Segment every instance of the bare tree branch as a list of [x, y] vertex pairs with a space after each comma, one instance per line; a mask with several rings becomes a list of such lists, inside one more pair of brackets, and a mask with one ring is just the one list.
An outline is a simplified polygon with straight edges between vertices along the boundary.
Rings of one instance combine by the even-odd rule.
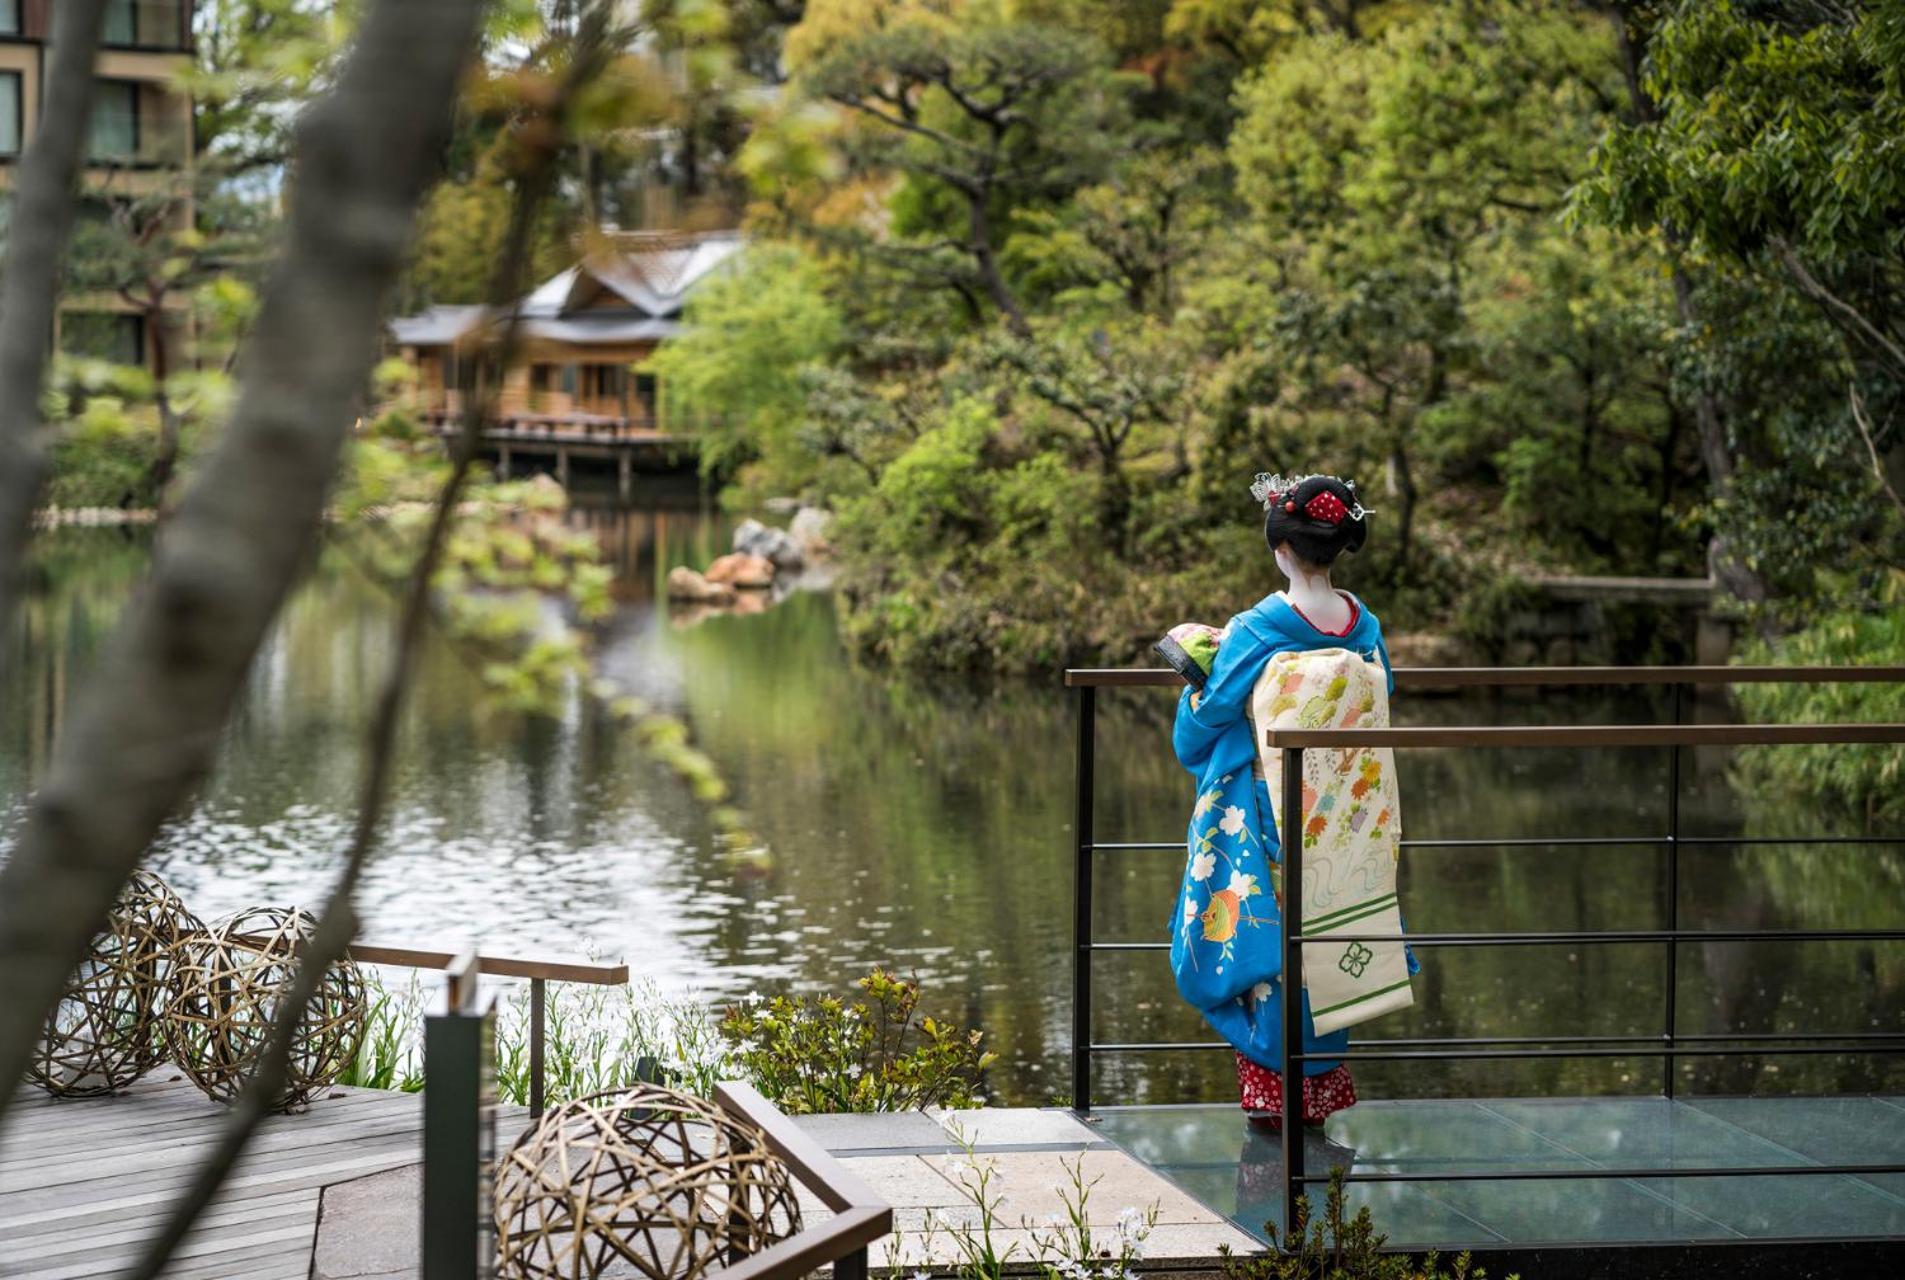
[[433, 585], [480, 445], [483, 423], [493, 417], [494, 400], [519, 347], [520, 301], [528, 287], [537, 217], [553, 186], [566, 129], [563, 124], [579, 90], [600, 75], [608, 60], [608, 7], [598, 1], [582, 21], [561, 93], [549, 111], [554, 127], [521, 128], [516, 136], [530, 155], [519, 182], [503, 250], [490, 287], [490, 306], [508, 310], [484, 380], [477, 377], [478, 360], [468, 361], [464, 373], [460, 430], [452, 448], [452, 469], [436, 500], [424, 545], [410, 575], [395, 628], [394, 657], [380, 690], [370, 731], [357, 818], [343, 868], [301, 956], [297, 976], [275, 1010], [269, 1041], [212, 1151], [127, 1280], [154, 1280], [231, 1172], [253, 1134], [285, 1089], [293, 1041], [325, 971], [344, 956], [359, 926], [353, 896], [382, 826], [403, 706], [431, 608]]
[[[8, 635], [32, 521], [46, 469], [41, 416], [42, 391], [51, 354], [54, 317], [68, 237], [73, 221], [81, 155], [88, 131], [96, 83], [94, 66], [106, 0], [67, 0], [55, 8], [52, 52], [38, 128], [20, 164], [13, 196], [4, 274], [0, 279], [0, 635]], [[0, 643], [0, 670], [10, 658], [10, 645]]]
[[[271, 280], [244, 362], [244, 388], [229, 425], [201, 468], [157, 547], [149, 580], [128, 610], [68, 720], [0, 880], [0, 1082], [21, 1080], [44, 1019], [162, 822], [180, 807], [203, 776], [256, 651], [313, 547], [340, 451], [379, 348], [383, 302], [404, 261], [419, 203], [447, 138], [457, 80], [473, 49], [483, 0], [377, 0], [335, 92], [310, 110], [301, 126], [287, 249]], [[0, 1118], [16, 1095], [0, 1087]]]
[[1881, 488], [1901, 515], [1905, 515], [1905, 501], [1890, 481], [1866, 412], [1864, 401], [1855, 382], [1849, 382], [1848, 387], [1850, 409], [1856, 426], [1867, 449], [1871, 466], [1876, 479]]
[[1861, 335], [1876, 347], [1891, 366], [1894, 376], [1905, 377], [1905, 348], [1874, 325], [1863, 313], [1830, 290], [1809, 271], [1791, 244], [1783, 239], [1775, 237], [1771, 242], [1776, 252], [1797, 284], [1842, 325]]

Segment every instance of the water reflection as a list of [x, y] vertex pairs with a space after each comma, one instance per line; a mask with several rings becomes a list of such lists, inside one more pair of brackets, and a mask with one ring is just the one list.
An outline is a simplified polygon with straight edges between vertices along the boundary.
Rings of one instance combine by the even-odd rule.
[[[527, 724], [483, 715], [470, 671], [441, 646], [427, 653], [406, 725], [388, 839], [363, 889], [370, 935], [394, 943], [625, 956], [636, 973], [719, 997], [780, 984], [835, 988], [877, 962], [924, 977], [938, 1012], [984, 1028], [1003, 1056], [992, 1085], [1008, 1101], [1043, 1103], [1063, 1089], [1069, 1036], [1071, 736], [1068, 701], [1053, 681], [984, 684], [904, 678], [855, 666], [839, 647], [827, 598], [796, 594], [760, 615], [671, 624], [656, 588], [673, 563], [704, 563], [724, 548], [727, 524], [682, 496], [639, 513], [585, 512], [615, 560], [620, 608], [600, 641], [603, 669], [619, 682], [686, 716], [776, 854], [771, 873], [740, 883], [714, 851], [699, 812], [677, 783], [578, 697], [559, 718]], [[260, 659], [205, 796], [160, 839], [153, 863], [206, 914], [320, 894], [346, 841], [364, 724], [386, 654], [388, 600], [342, 564], [323, 563], [296, 597]], [[1666, 996], [1658, 947], [1583, 946], [1425, 951], [1417, 1007], [1370, 1030], [1383, 1036], [1657, 1034]], [[1402, 759], [1409, 834], [1418, 837], [1658, 835], [1667, 820], [1664, 752], [1415, 752]], [[1404, 861], [1402, 895], [1416, 930], [1656, 928], [1665, 920], [1661, 848], [1638, 844], [1572, 848], [1422, 850]], [[1897, 1029], [1905, 1003], [1905, 947], [1885, 942], [1822, 945], [1712, 944], [1687, 948], [1680, 961], [1682, 1030]], [[144, 534], [73, 529], [46, 538], [42, 587], [22, 614], [0, 722], [0, 792], [15, 803], [43, 763], [63, 703], [144, 567]], [[1895, 923], [1905, 902], [1905, 850], [1698, 846], [1682, 850], [1684, 927], [1845, 927]], [[1106, 695], [1101, 711], [1098, 829], [1104, 840], [1170, 839], [1182, 829], [1189, 784], [1168, 753], [1169, 695], [1136, 689]], [[1658, 1058], [1364, 1064], [1357, 1073], [1364, 1097], [1657, 1092]], [[1206, 1039], [1155, 953], [1099, 959], [1099, 1039]], [[1905, 1079], [1892, 1061], [1697, 1059], [1681, 1069], [1695, 1089], [1898, 1088]], [[1663, 716], [1652, 697], [1405, 699], [1399, 722], [1614, 722]], [[1096, 922], [1101, 938], [1158, 939], [1179, 866], [1172, 853], [1105, 854]], [[1122, 1102], [1231, 1097], [1235, 1079], [1222, 1055], [1182, 1053], [1103, 1060], [1098, 1096]], [[1682, 821], [1705, 835], [1795, 835], [1808, 824], [1779, 806], [1742, 805], [1726, 784], [1723, 756], [1689, 755]]]

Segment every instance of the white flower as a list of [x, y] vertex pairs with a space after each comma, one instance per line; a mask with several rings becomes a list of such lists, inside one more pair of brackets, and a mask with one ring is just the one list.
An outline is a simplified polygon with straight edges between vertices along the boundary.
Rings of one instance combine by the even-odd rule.
[[1275, 990], [1272, 983], [1266, 981], [1255, 984], [1251, 990], [1252, 997], [1258, 1001], [1268, 1000]]
[[1219, 824], [1221, 830], [1226, 834], [1234, 836], [1238, 835], [1243, 831], [1245, 819], [1245, 811], [1239, 806], [1227, 806], [1224, 811], [1224, 815]]
[[1233, 870], [1227, 886], [1228, 890], [1238, 895], [1240, 899], [1260, 893], [1255, 875], [1246, 873], [1239, 870]]
[[1183, 901], [1182, 920], [1185, 925], [1189, 925], [1197, 916], [1197, 908], [1191, 896], [1187, 891]]
[[1216, 858], [1215, 854], [1206, 852], [1196, 855], [1193, 860], [1191, 868], [1191, 874], [1193, 879], [1200, 882], [1208, 880], [1215, 870]]
[[949, 1162], [946, 1167], [946, 1173], [956, 1180], [963, 1180], [973, 1172], [973, 1167], [964, 1160], [955, 1159]]
[[1199, 818], [1203, 817], [1215, 804], [1220, 795], [1220, 790], [1213, 788], [1212, 790], [1202, 793], [1197, 799], [1194, 811], [1194, 817]]

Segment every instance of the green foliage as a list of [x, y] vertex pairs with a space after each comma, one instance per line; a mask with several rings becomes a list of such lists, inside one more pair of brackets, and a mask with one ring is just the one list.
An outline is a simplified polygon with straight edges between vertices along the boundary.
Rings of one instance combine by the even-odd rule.
[[[914, 1018], [920, 996], [919, 987], [876, 970], [857, 984], [866, 999], [849, 1002], [833, 997], [783, 997], [732, 1007], [717, 1020], [702, 1001], [665, 995], [650, 982], [616, 988], [552, 982], [546, 993], [545, 1073], [548, 1099], [560, 1102], [657, 1078], [704, 1097], [721, 1081], [745, 1077], [780, 1107], [792, 1114], [977, 1106], [978, 1077], [993, 1058], [979, 1049], [980, 1033], [962, 1033], [929, 1017]], [[341, 1083], [416, 1092], [423, 1084], [420, 1037], [424, 998], [417, 979], [393, 992], [372, 975], [367, 1039]], [[515, 984], [497, 1007], [497, 1086], [500, 1100], [523, 1105], [529, 1097], [528, 984]]]
[[1875, 257], [1899, 261], [1902, 250], [1897, 228], [1905, 217], [1905, 172], [1887, 158], [1905, 131], [1905, 25], [1892, 3], [1762, 5], [1724, 0], [1664, 4], [1664, 16], [1652, 32], [1646, 84], [1658, 107], [1657, 117], [1610, 129], [1598, 152], [1598, 173], [1581, 191], [1585, 209], [1619, 226], [1645, 231], [1668, 224], [1687, 234], [1693, 247], [1746, 261], [1780, 239], [1812, 261], [1832, 268]]
[[1295, 1219], [1286, 1239], [1298, 1247], [1288, 1250], [1275, 1247], [1279, 1235], [1273, 1223], [1266, 1226], [1273, 1239], [1272, 1250], [1241, 1260], [1226, 1252], [1221, 1266], [1226, 1280], [1485, 1280], [1486, 1271], [1472, 1267], [1469, 1253], [1460, 1254], [1445, 1268], [1434, 1250], [1422, 1256], [1382, 1252], [1387, 1238], [1375, 1230], [1369, 1207], [1361, 1206], [1353, 1217], [1346, 1217], [1346, 1185], [1342, 1169], [1332, 1170], [1324, 1211], [1320, 1219], [1312, 1217], [1308, 1197], [1298, 1197]]
[[1905, 177], [1887, 157], [1905, 126], [1905, 28], [1894, 5], [1885, 3], [1762, 5], [1718, 0], [1681, 0], [1636, 8], [1626, 21], [1628, 45], [1644, 53], [1644, 108], [1610, 129], [1595, 151], [1595, 169], [1575, 192], [1574, 217], [1657, 239], [1674, 251], [1683, 325], [1673, 337], [1676, 378], [1689, 398], [1705, 396], [1716, 421], [1704, 446], [1716, 492], [1710, 518], [1775, 595], [1769, 610], [1776, 621], [1794, 621], [1808, 613], [1821, 562], [1895, 567], [1905, 559], [1897, 518], [1881, 519], [1888, 455], [1898, 451], [1901, 396], [1905, 389], [1905, 245], [1897, 233], [1905, 212]]
[[664, 414], [692, 425], [701, 443], [703, 470], [729, 474], [740, 464], [757, 458], [782, 483], [798, 486], [811, 478], [811, 464], [800, 435], [807, 418], [806, 375], [837, 356], [844, 336], [840, 309], [825, 294], [820, 263], [792, 245], [766, 244], [748, 248], [737, 265], [700, 289], [688, 306], [686, 333], [659, 348], [646, 365], [665, 389]]
[[921, 996], [919, 986], [876, 969], [856, 984], [866, 999], [850, 1001], [831, 996], [787, 996], [731, 1007], [720, 1023], [720, 1033], [731, 1045], [737, 1062], [770, 1102], [789, 1114], [898, 1111], [933, 1106], [953, 1108], [979, 1106], [980, 1076], [994, 1056], [980, 1050], [981, 1032], [962, 1032], [930, 1017], [914, 1018]]
[[[513, 203], [512, 191], [493, 166], [486, 166], [467, 182], [440, 184], [431, 191], [421, 214], [411, 268], [405, 280], [403, 302], [412, 309], [435, 304], [472, 304], [485, 302], [494, 266], [493, 247], [503, 242]], [[532, 249], [532, 274], [539, 278], [556, 273], [573, 258], [556, 213], [544, 211]]]
[[[586, 625], [603, 619], [611, 609], [611, 571], [594, 536], [567, 523], [567, 493], [547, 478], [503, 483], [483, 473], [468, 486], [456, 512], [434, 584], [437, 622], [482, 675], [494, 710], [531, 714], [555, 707], [572, 683], [588, 676]], [[357, 433], [352, 440], [343, 484], [335, 500], [337, 544], [378, 582], [394, 590], [407, 581], [432, 517], [434, 500], [449, 472], [440, 443], [401, 414], [389, 414]]]
[[115, 402], [101, 401], [57, 439], [51, 449], [52, 472], [44, 496], [49, 507], [72, 509], [91, 507], [145, 509], [155, 505], [157, 497], [149, 482], [152, 448], [150, 436], [134, 429]]
[[[1744, 748], [1735, 763], [1735, 784], [1746, 793], [1802, 802], [1815, 811], [1820, 805], [1856, 817], [1868, 828], [1905, 818], [1905, 745], [1843, 745]], [[1745, 662], [1802, 665], [1897, 665], [1905, 662], [1905, 572], [1894, 570], [1867, 600], [1846, 592], [1852, 603], [1816, 617], [1804, 627], [1771, 643], [1761, 642], [1741, 657]], [[1894, 684], [1756, 684], [1739, 686], [1735, 692], [1748, 719], [1769, 723], [1898, 723], [1905, 720], [1905, 690]]]
[[[552, 982], [546, 990], [545, 1086], [548, 1102], [555, 1104], [662, 1076], [675, 1086], [701, 1096], [711, 1096], [715, 1085], [733, 1075], [732, 1065], [706, 1006], [691, 998], [671, 998], [647, 982], [617, 988]], [[417, 1092], [424, 1086], [421, 1034], [426, 1002], [421, 981], [413, 974], [407, 984], [392, 991], [371, 972], [366, 1040], [339, 1083], [352, 1086]], [[511, 1105], [529, 1104], [529, 985], [518, 982], [498, 1002], [496, 1041], [498, 1099]]]

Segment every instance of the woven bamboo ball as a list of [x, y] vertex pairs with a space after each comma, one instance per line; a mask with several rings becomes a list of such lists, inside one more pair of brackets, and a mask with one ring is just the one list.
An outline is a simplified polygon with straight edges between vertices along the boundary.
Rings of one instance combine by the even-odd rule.
[[[173, 1056], [192, 1081], [212, 1099], [228, 1102], [242, 1091], [266, 1045], [281, 1002], [290, 993], [302, 947], [317, 926], [315, 918], [296, 908], [254, 907], [219, 920], [203, 932], [183, 939], [175, 950], [175, 994], [166, 1011], [165, 1026]], [[328, 967], [300, 1024], [292, 1046], [285, 1091], [275, 1104], [279, 1111], [303, 1111], [316, 1094], [333, 1084], [355, 1058], [364, 1038], [366, 1014], [365, 986], [358, 966], [347, 960]]]
[[709, 1101], [651, 1084], [565, 1103], [523, 1134], [499, 1164], [494, 1191], [499, 1276], [511, 1280], [570, 1280], [575, 1277], [629, 1276], [660, 1280], [691, 1280], [788, 1237], [800, 1230], [800, 1213], [791, 1177], [760, 1131]]
[[203, 928], [177, 895], [157, 875], [136, 870], [113, 906], [106, 930], [97, 935], [46, 1024], [29, 1071], [29, 1079], [55, 1097], [101, 1096], [120, 1092], [164, 1059], [165, 1041], [160, 1025], [160, 1013], [169, 1000], [172, 978], [171, 952], [180, 939]]

